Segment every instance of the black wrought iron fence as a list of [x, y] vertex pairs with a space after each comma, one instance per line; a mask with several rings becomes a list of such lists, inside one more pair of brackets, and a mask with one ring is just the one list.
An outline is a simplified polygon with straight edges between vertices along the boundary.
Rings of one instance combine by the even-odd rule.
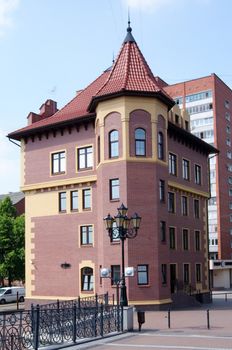
[[0, 350], [12, 350], [35, 349], [52, 345], [59, 345], [63, 347], [68, 346], [84, 339], [88, 339], [98, 337], [103, 337], [107, 334], [117, 332], [121, 332], [123, 328], [123, 311], [120, 306], [99, 304], [98, 307], [79, 307], [75, 302], [72, 307], [56, 308], [44, 308], [39, 305], [28, 311], [20, 311], [0, 314]]
[[[40, 309], [47, 309], [72, 308], [75, 304], [79, 307], [97, 307], [101, 305], [102, 304], [107, 306], [109, 302], [109, 298], [108, 293], [100, 295], [96, 294], [93, 296], [82, 298], [78, 297], [77, 299], [69, 300], [62, 301], [58, 300], [55, 302], [50, 303], [46, 304], [42, 304], [40, 305]], [[32, 309], [36, 306], [32, 304]]]

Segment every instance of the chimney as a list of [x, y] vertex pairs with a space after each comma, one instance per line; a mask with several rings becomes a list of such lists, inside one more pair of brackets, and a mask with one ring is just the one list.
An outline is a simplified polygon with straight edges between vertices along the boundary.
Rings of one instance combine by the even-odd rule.
[[57, 106], [57, 102], [50, 99], [48, 99], [40, 108], [40, 115], [42, 118], [46, 118], [51, 116], [57, 112], [58, 111]]
[[35, 112], [30, 112], [27, 118], [28, 120], [28, 125], [30, 125], [36, 122], [49, 117], [56, 113], [58, 111], [57, 106], [57, 102], [50, 99], [49, 98], [46, 102], [41, 105], [39, 114], [33, 113]]

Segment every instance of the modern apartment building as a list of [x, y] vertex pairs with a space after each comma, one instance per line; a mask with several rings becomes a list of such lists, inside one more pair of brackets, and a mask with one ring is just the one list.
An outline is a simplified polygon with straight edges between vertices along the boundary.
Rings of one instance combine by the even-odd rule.
[[[173, 99], [164, 91], [162, 81], [154, 77], [133, 36], [129, 24], [126, 37], [118, 56], [113, 65], [73, 98], [66, 106], [58, 110], [55, 102], [49, 99], [41, 106], [39, 115], [31, 112], [28, 117], [28, 126], [11, 133], [8, 137], [21, 142], [22, 189], [25, 193], [26, 207], [26, 296], [28, 302], [41, 302], [60, 299], [72, 299], [106, 292], [115, 293], [121, 274], [121, 245], [118, 239], [109, 239], [102, 219], [108, 214], [115, 215], [122, 202], [129, 208], [129, 217], [136, 211], [142, 218], [137, 238], [125, 240], [125, 266], [136, 268], [135, 276], [127, 278], [128, 304], [160, 307], [171, 303], [178, 292], [188, 289], [204, 298], [209, 293], [208, 260], [207, 206], [209, 196], [208, 167], [208, 156], [217, 152], [215, 148], [189, 132], [189, 116], [178, 108]], [[101, 278], [101, 267], [110, 268], [111, 278]]]
[[[165, 89], [174, 99], [181, 109], [187, 111], [190, 116], [190, 127], [192, 134], [214, 146], [220, 151], [219, 156], [212, 155], [209, 162], [210, 168], [210, 181], [211, 197], [208, 203], [209, 252], [209, 258], [218, 261], [214, 262], [211, 261], [211, 269], [215, 265], [216, 272], [214, 278], [214, 286], [232, 287], [232, 273], [231, 272], [232, 260], [232, 162], [231, 135], [232, 91], [215, 73], [208, 76], [176, 84], [165, 87]], [[218, 269], [221, 269], [221, 273], [226, 274], [227, 278], [218, 278], [219, 273]]]

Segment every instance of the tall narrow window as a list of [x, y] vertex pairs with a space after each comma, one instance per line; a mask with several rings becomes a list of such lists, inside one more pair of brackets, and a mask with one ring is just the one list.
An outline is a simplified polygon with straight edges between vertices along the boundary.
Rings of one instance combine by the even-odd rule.
[[184, 159], [182, 161], [182, 173], [183, 179], [188, 180], [190, 179], [190, 164], [188, 160]]
[[93, 269], [89, 267], [83, 267], [81, 270], [81, 287], [82, 291], [92, 291], [93, 289]]
[[187, 229], [183, 229], [182, 236], [183, 250], [189, 250], [189, 233]]
[[120, 190], [119, 184], [119, 180], [118, 178], [116, 179], [111, 179], [110, 182], [110, 200], [118, 200], [119, 198], [119, 188]]
[[195, 249], [196, 251], [200, 251], [201, 247], [200, 240], [200, 232], [201, 231], [197, 230], [195, 232]]
[[170, 213], [174, 213], [175, 211], [175, 194], [171, 192], [168, 192], [168, 212]]
[[199, 200], [195, 199], [194, 200], [194, 216], [195, 218], [199, 218], [200, 216], [200, 209]]
[[120, 265], [111, 265], [111, 284], [114, 285], [118, 284], [120, 281]]
[[188, 214], [188, 198], [186, 196], [182, 196], [181, 199], [182, 214], [183, 216], [187, 216]]
[[173, 227], [169, 227], [169, 248], [173, 250], [176, 249], [176, 241], [175, 228]]
[[195, 183], [199, 185], [201, 185], [201, 166], [196, 164], [195, 165]]
[[119, 157], [119, 134], [117, 130], [112, 130], [109, 134], [109, 158]]
[[169, 153], [169, 174], [176, 176], [177, 174], [177, 156], [175, 154], [171, 153]]
[[158, 132], [158, 159], [163, 160], [164, 158], [164, 139], [163, 134], [162, 132]]
[[71, 195], [70, 193], [71, 199], [71, 210], [73, 211], [77, 211], [78, 209], [78, 191], [71, 191]]
[[66, 170], [66, 158], [65, 151], [61, 151], [63, 152], [59, 152], [51, 154], [51, 170], [52, 174], [60, 174], [65, 172]]
[[166, 240], [166, 222], [164, 221], [160, 221], [160, 232], [161, 242], [165, 242]]
[[93, 243], [93, 229], [92, 225], [89, 225], [85, 226], [81, 226], [81, 231], [80, 229], [81, 237], [81, 245], [92, 245]]
[[167, 284], [167, 266], [166, 264], [162, 264], [161, 266], [161, 270], [162, 284], [163, 285]]
[[137, 266], [138, 280], [138, 285], [147, 285], [148, 283], [148, 265], [139, 265]]
[[200, 283], [202, 279], [201, 274], [201, 264], [196, 264], [196, 282], [199, 283]]
[[83, 209], [91, 209], [91, 190], [89, 189], [84, 189], [83, 192]]
[[59, 195], [59, 211], [61, 212], [65, 212], [66, 210], [66, 192], [60, 192]]
[[189, 270], [189, 264], [184, 264], [183, 267], [183, 276], [184, 284], [189, 284], [190, 279]]
[[145, 156], [146, 154], [146, 132], [145, 130], [141, 128], [137, 128], [135, 131], [135, 155], [138, 156]]
[[89, 169], [91, 169], [93, 166], [93, 150], [92, 146], [90, 146], [88, 147], [79, 148], [78, 151], [78, 170]]
[[98, 136], [97, 141], [97, 146], [98, 144], [97, 149], [97, 153], [98, 159], [97, 157], [98, 165], [100, 163], [101, 159], [101, 155], [100, 140], [100, 136]]
[[165, 202], [165, 181], [163, 180], [159, 180], [159, 194], [160, 202]]

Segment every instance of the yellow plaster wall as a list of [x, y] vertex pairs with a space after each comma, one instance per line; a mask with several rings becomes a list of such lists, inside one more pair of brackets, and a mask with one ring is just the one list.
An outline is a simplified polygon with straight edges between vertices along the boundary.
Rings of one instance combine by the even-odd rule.
[[[99, 103], [96, 110], [97, 114], [96, 123], [100, 127], [101, 157], [101, 163], [108, 162], [104, 158], [104, 123], [105, 119], [109, 113], [116, 112], [120, 114], [122, 123], [123, 151], [123, 155], [120, 160], [134, 161], [138, 161], [138, 157], [129, 157], [129, 127], [130, 113], [138, 109], [147, 111], [151, 116], [152, 140], [152, 158], [144, 158], [140, 161], [147, 162], [151, 162], [158, 161], [157, 156], [156, 146], [157, 144], [157, 128], [158, 116], [161, 115], [165, 118], [166, 122], [166, 130], [168, 123], [167, 106], [158, 100], [154, 98], [136, 97], [120, 97], [105, 101]], [[166, 143], [166, 151], [167, 149], [167, 137], [165, 137]], [[159, 161], [161, 164], [165, 165], [165, 162]], [[113, 160], [109, 160], [112, 162]]]

